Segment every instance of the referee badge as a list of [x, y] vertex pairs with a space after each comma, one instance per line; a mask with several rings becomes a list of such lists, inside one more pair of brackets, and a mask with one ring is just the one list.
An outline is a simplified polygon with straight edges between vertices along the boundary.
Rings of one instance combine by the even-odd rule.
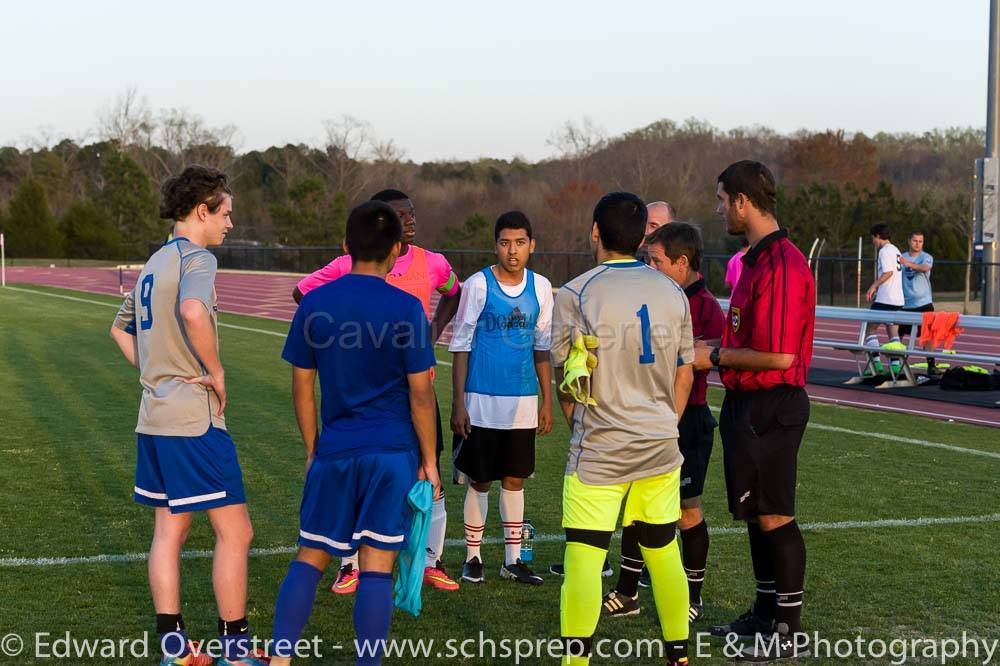
[[733, 331], [736, 332], [739, 330], [740, 322], [740, 307], [730, 306], [730, 315]]

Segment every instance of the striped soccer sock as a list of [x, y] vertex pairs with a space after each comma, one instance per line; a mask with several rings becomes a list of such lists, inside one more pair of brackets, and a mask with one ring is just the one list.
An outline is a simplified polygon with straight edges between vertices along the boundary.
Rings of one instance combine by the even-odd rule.
[[639, 547], [637, 528], [633, 523], [622, 529], [621, 546], [621, 563], [618, 581], [615, 588], [618, 593], [634, 599], [638, 593], [638, 583], [643, 565], [642, 554]]
[[478, 556], [482, 560], [480, 552], [488, 509], [489, 492], [480, 493], [470, 485], [467, 490], [464, 505], [464, 525], [467, 550], [466, 562]]
[[806, 563], [806, 551], [804, 540], [796, 522], [793, 520], [779, 528], [765, 533], [771, 549], [774, 563], [776, 582], [776, 595], [775, 620], [781, 633], [801, 633], [801, 614]]
[[524, 494], [523, 490], [514, 491], [501, 488], [499, 502], [500, 514], [503, 528], [505, 548], [505, 564], [510, 565], [515, 564], [520, 557], [524, 510]]

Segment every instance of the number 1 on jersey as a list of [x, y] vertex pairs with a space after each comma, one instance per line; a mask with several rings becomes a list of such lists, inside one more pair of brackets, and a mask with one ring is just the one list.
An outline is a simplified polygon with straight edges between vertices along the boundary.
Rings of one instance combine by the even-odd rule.
[[140, 314], [140, 326], [142, 330], [149, 330], [153, 324], [153, 318], [151, 298], [152, 294], [154, 278], [153, 274], [149, 274], [144, 277], [140, 286], [139, 295], [140, 305], [144, 308], [144, 312]]
[[641, 323], [642, 348], [642, 353], [639, 358], [640, 364], [651, 364], [655, 362], [655, 356], [652, 351], [651, 338], [651, 326], [647, 304], [643, 304], [636, 314]]

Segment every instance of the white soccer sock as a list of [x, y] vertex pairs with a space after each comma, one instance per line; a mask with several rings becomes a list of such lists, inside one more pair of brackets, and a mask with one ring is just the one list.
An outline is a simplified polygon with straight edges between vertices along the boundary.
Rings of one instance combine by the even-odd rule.
[[473, 486], [469, 485], [467, 491], [464, 504], [464, 521], [467, 550], [466, 562], [478, 556], [482, 562], [480, 551], [485, 524], [488, 511], [489, 492], [481, 493], [475, 490]]
[[347, 557], [341, 557], [341, 567], [347, 565], [351, 565], [354, 570], [359, 570], [359, 564], [358, 555], [357, 550], [355, 553]]
[[436, 567], [437, 561], [442, 558], [445, 538], [447, 515], [443, 493], [440, 498], [434, 501], [432, 505], [432, 514], [428, 532], [425, 567]]
[[864, 345], [867, 346], [875, 346], [875, 347], [879, 346], [878, 337], [876, 333], [875, 335], [868, 335], [865, 339]]
[[505, 565], [515, 564], [520, 557], [524, 510], [524, 490], [512, 491], [501, 488], [500, 495], [500, 511], [504, 534], [505, 552]]

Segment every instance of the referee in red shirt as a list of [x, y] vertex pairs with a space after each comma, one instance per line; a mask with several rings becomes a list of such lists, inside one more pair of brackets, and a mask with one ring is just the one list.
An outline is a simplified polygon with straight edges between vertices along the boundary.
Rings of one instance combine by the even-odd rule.
[[802, 253], [791, 243], [775, 217], [776, 186], [773, 175], [763, 163], [742, 160], [727, 167], [717, 179], [718, 210], [730, 235], [745, 234], [751, 246], [743, 258], [744, 269], [733, 291], [721, 347], [697, 347], [695, 369], [717, 366], [727, 392], [719, 416], [729, 508], [735, 519], [746, 521], [757, 588], [756, 599], [749, 611], [729, 624], [711, 628], [714, 635], [736, 634], [755, 638], [762, 634], [768, 639], [744, 649], [742, 659], [759, 662], [805, 656], [803, 646], [800, 623], [806, 556], [804, 540], [795, 521], [796, 458], [809, 416], [810, 406], [804, 387], [812, 353], [815, 311], [814, 279]]

